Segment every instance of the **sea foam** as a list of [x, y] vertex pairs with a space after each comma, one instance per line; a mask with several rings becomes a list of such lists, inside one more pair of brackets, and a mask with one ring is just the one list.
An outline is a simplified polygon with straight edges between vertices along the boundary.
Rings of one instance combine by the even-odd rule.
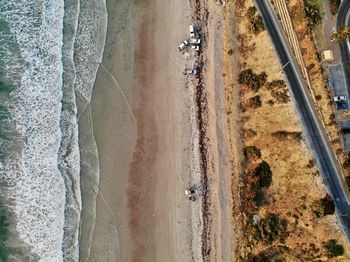
[[[0, 183], [5, 186], [2, 191], [3, 197], [8, 200], [10, 212], [16, 219], [15, 225], [19, 240], [30, 252], [31, 261], [79, 261], [78, 237], [80, 221], [81, 203], [80, 180], [80, 160], [78, 142], [78, 131], [76, 94], [89, 102], [97, 68], [102, 55], [104, 41], [106, 12], [104, 1], [80, 1], [48, 0], [44, 1], [30, 0], [9, 0], [0, 4], [0, 25], [7, 25], [0, 28], [0, 41], [9, 41], [1, 43], [0, 54], [4, 66], [0, 75], [12, 88], [7, 102], [0, 97], [1, 106], [6, 107], [9, 115], [5, 122], [9, 131], [0, 137], [1, 150], [5, 151], [0, 162]], [[89, 3], [101, 17], [90, 17], [87, 21], [79, 11], [89, 8]], [[94, 18], [96, 25], [92, 25]]]

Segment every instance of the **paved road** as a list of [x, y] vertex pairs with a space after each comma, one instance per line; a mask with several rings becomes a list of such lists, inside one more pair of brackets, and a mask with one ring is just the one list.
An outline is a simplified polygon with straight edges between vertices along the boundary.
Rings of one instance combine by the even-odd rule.
[[[348, 94], [350, 94], [350, 49], [348, 43], [348, 41], [346, 41], [339, 43], [339, 44], [341, 55], [341, 59], [345, 78], [346, 84], [348, 90]], [[337, 15], [337, 28], [341, 28], [342, 27], [350, 24], [350, 1], [342, 1], [342, 2]]]
[[283, 69], [290, 85], [290, 89], [293, 94], [304, 128], [304, 133], [316, 159], [321, 174], [327, 187], [329, 193], [334, 200], [338, 217], [349, 240], [350, 240], [350, 207], [347, 200], [349, 193], [343, 179], [342, 173], [332, 151], [323, 127], [317, 115], [303, 78], [286, 39], [282, 29], [274, 12], [268, 1], [264, 0], [255, 0], [255, 3], [262, 16], [268, 32], [269, 33], [282, 65], [285, 65]]

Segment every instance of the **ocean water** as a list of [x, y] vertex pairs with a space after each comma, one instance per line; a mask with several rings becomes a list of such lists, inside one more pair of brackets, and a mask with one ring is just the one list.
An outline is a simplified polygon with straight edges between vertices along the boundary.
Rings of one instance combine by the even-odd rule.
[[[78, 119], [79, 115], [89, 103], [97, 69], [102, 56], [106, 29], [106, 12], [104, 0], [7, 0], [0, 3], [0, 186], [1, 196], [13, 220], [13, 237], [17, 238], [11, 242], [13, 250], [27, 250], [26, 259], [30, 261], [79, 261], [79, 236], [81, 223], [82, 199], [80, 174], [81, 152], [84, 145], [79, 145], [79, 129]], [[17, 254], [12, 253], [12, 260], [16, 259]]]

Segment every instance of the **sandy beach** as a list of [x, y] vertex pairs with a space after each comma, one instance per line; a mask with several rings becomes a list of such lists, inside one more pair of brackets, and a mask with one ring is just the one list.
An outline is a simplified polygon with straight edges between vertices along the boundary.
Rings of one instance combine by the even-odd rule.
[[189, 201], [183, 191], [188, 187], [201, 181], [198, 163], [198, 151], [196, 147], [196, 122], [193, 84], [183, 75], [184, 69], [192, 64], [193, 60], [186, 60], [177, 49], [178, 44], [188, 35], [187, 29], [190, 22], [190, 7], [186, 2], [172, 1], [148, 0], [131, 4], [127, 1], [106, 1], [109, 17], [107, 37], [104, 58], [97, 77], [91, 104], [95, 138], [98, 146], [100, 163], [100, 182], [97, 200], [97, 214], [95, 231], [92, 238], [89, 261], [168, 261], [199, 261], [201, 254], [201, 201], [193, 202]]
[[[223, 99], [224, 85], [219, 68], [222, 63], [222, 45], [221, 8], [212, 3], [200, 2], [148, 0], [131, 2], [124, 0], [107, 2], [109, 21], [104, 56], [96, 81], [91, 105], [95, 139], [97, 143], [100, 169], [100, 181], [97, 199], [97, 213], [95, 230], [90, 242], [90, 249], [86, 247], [86, 261], [206, 261], [210, 260], [230, 261], [234, 249], [231, 242], [231, 168], [225, 131], [225, 107]], [[203, 52], [199, 57], [195, 51], [178, 52], [178, 44], [189, 36], [188, 27], [192, 22], [197, 26], [203, 38]], [[202, 63], [208, 60], [208, 66], [204, 66], [199, 77], [184, 76], [184, 70]], [[183, 191], [193, 185], [203, 191], [196, 201], [190, 201]], [[212, 10], [212, 22], [201, 22], [207, 20], [208, 8]], [[215, 35], [207, 36], [209, 26], [211, 31], [220, 28]], [[200, 125], [198, 118], [205, 120]], [[203, 148], [207, 151], [203, 158]]]

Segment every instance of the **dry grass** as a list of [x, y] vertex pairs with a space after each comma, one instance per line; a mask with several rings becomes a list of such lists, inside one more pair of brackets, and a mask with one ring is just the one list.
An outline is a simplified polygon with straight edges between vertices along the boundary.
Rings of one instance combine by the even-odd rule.
[[[262, 219], [273, 213], [288, 221], [287, 236], [284, 241], [280, 240], [275, 241], [271, 244], [267, 244], [253, 236], [251, 231], [247, 230], [239, 242], [238, 252], [241, 256], [241, 261], [247, 261], [248, 257], [263, 252], [275, 255], [288, 261], [314, 261], [318, 259], [325, 261], [333, 261], [327, 259], [322, 242], [334, 237], [345, 246], [345, 240], [339, 227], [336, 223], [336, 217], [332, 215], [321, 218], [316, 218], [312, 211], [311, 206], [313, 202], [322, 198], [326, 195], [325, 188], [316, 168], [312, 163], [312, 157], [303, 140], [295, 136], [291, 136], [286, 139], [277, 136], [276, 132], [285, 131], [291, 134], [297, 134], [302, 131], [293, 103], [289, 101], [285, 103], [279, 103], [266, 85], [261, 88], [256, 92], [250, 90], [245, 86], [236, 85], [232, 88], [240, 88], [241, 104], [246, 104], [253, 96], [259, 96], [261, 101], [261, 107], [247, 107], [241, 114], [244, 144], [248, 146], [255, 146], [261, 150], [261, 157], [252, 159], [245, 163], [245, 170], [241, 176], [242, 186], [241, 198], [242, 208], [246, 218], [241, 221], [243, 225], [249, 225], [250, 216], [257, 213]], [[236, 1], [236, 15], [238, 39], [240, 45], [240, 70], [252, 68], [256, 75], [264, 71], [267, 75], [267, 82], [283, 78], [280, 65], [266, 30], [256, 36], [249, 31], [249, 22], [245, 15], [252, 2], [250, 1]], [[252, 202], [248, 203], [251, 187], [249, 174], [262, 159], [270, 165], [272, 173], [272, 185], [264, 190], [266, 203], [258, 207]], [[302, 47], [307, 49], [308, 61], [307, 66], [311, 63], [315, 64], [311, 77], [317, 93], [323, 97], [318, 103], [327, 116], [331, 113], [326, 94], [323, 90], [324, 81], [318, 71], [320, 66], [315, 55], [309, 47], [314, 46], [311, 39], [305, 38], [302, 43]], [[305, 37], [306, 33], [300, 29], [299, 33]], [[340, 258], [336, 261], [345, 261], [345, 258]]]

